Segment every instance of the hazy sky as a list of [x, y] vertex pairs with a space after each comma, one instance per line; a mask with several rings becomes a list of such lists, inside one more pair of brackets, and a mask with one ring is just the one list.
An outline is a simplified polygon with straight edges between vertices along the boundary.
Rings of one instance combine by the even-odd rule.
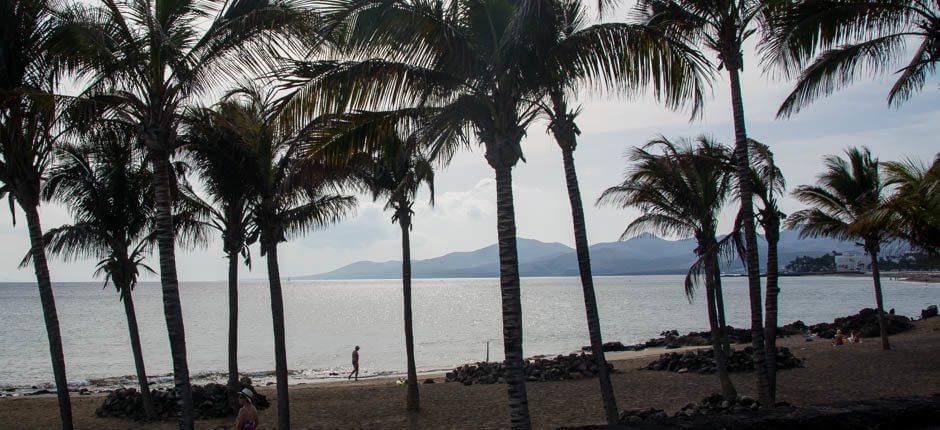
[[[885, 101], [889, 80], [866, 81], [818, 102], [790, 120], [776, 120], [773, 115], [792, 84], [764, 77], [755, 66], [759, 62], [749, 55], [743, 85], [749, 136], [770, 145], [790, 187], [812, 182], [821, 169], [823, 155], [839, 153], [848, 146], [867, 145], [881, 161], [911, 157], [929, 161], [940, 149], [940, 102], [937, 78], [930, 79], [923, 92], [899, 109], [888, 108]], [[719, 74], [702, 118], [690, 123], [687, 112], [669, 112], [649, 98], [614, 100], [582, 96], [583, 111], [578, 119], [582, 134], [575, 154], [591, 243], [615, 241], [635, 213], [592, 205], [605, 188], [620, 182], [627, 165], [623, 157], [625, 150], [662, 134], [670, 138], [689, 137], [704, 133], [730, 144], [733, 138], [726, 74]], [[436, 207], [429, 207], [425, 195], [415, 207], [412, 253], [414, 259], [435, 257], [448, 252], [473, 250], [496, 242], [495, 184], [493, 170], [485, 163], [481, 148], [458, 155], [447, 169], [436, 173]], [[281, 275], [285, 277], [323, 272], [360, 260], [388, 261], [400, 258], [400, 231], [379, 203], [372, 203], [363, 195], [356, 215], [324, 231], [318, 231], [280, 246]], [[527, 161], [514, 168], [515, 209], [519, 236], [573, 246], [570, 213], [559, 150], [540, 122], [531, 127], [523, 145]], [[6, 207], [0, 213], [0, 281], [33, 281], [32, 268], [16, 268], [29, 245], [22, 212], [18, 212], [15, 228]], [[204, 249], [176, 251], [180, 280], [223, 280], [228, 272], [217, 240]], [[86, 281], [91, 279], [95, 261], [66, 262], [50, 258], [52, 281]], [[69, 221], [68, 212], [63, 205], [45, 205], [40, 210], [45, 230]], [[243, 278], [265, 278], [265, 266], [254, 248], [255, 268], [249, 273], [243, 269]], [[799, 209], [799, 204], [788, 196], [781, 202], [784, 213]], [[729, 210], [721, 227], [727, 230], [732, 216]], [[151, 267], [158, 267], [156, 258], [151, 259]]]

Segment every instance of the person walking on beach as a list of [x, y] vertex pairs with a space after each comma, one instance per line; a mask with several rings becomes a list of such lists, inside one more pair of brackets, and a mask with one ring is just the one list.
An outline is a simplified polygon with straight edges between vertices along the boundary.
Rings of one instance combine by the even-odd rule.
[[253, 404], [253, 393], [247, 388], [243, 388], [238, 394], [239, 404], [241, 406], [236, 419], [234, 430], [254, 430], [258, 429], [260, 422], [258, 415], [257, 410]]
[[359, 365], [359, 352], [360, 346], [356, 345], [352, 353], [352, 364], [354, 369], [349, 375], [346, 379], [351, 379], [355, 374], [355, 381], [358, 381]]

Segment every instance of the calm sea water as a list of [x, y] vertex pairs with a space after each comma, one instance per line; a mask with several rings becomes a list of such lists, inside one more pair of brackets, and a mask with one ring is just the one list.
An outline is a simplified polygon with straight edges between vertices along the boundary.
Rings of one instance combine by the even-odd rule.
[[[362, 375], [401, 373], [405, 368], [400, 280], [353, 281], [296, 281], [284, 283], [288, 359], [292, 383], [342, 377], [330, 374], [348, 372], [351, 347], [361, 345]], [[414, 285], [414, 312], [417, 367], [427, 371], [485, 359], [488, 340], [491, 360], [502, 360], [500, 297], [497, 279], [415, 280]], [[123, 309], [114, 290], [102, 288], [100, 283], [63, 283], [54, 284], [70, 385], [107, 387], [131, 382], [134, 370]], [[626, 276], [595, 279], [605, 341], [640, 342], [671, 328], [682, 332], [707, 329], [702, 293], [690, 304], [682, 293], [682, 276]], [[0, 284], [0, 387], [45, 385], [52, 379], [45, 333], [37, 291], [33, 284]], [[525, 350], [526, 356], [571, 352], [589, 343], [579, 278], [526, 278], [522, 280]], [[227, 288], [224, 282], [182, 283], [181, 292], [190, 370], [200, 380], [223, 380], [226, 367], [227, 323]], [[874, 305], [871, 280], [863, 277], [781, 277], [780, 322], [800, 319], [808, 323], [828, 321]], [[239, 368], [264, 381], [274, 367], [270, 303], [266, 282], [256, 281], [240, 285]], [[142, 283], [134, 290], [147, 370], [159, 382], [168, 382], [171, 365], [159, 283]], [[911, 317], [930, 304], [940, 303], [940, 285], [884, 280], [886, 306]], [[729, 324], [746, 327], [748, 318], [745, 278], [724, 278]]]

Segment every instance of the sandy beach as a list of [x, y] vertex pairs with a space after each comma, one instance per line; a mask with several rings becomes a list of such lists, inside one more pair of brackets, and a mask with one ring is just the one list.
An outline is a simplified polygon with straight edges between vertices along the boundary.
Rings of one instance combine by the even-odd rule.
[[[916, 322], [916, 329], [892, 337], [893, 351], [881, 351], [877, 339], [867, 339], [862, 343], [833, 348], [826, 340], [810, 342], [796, 336], [782, 340], [781, 345], [790, 347], [797, 356], [807, 359], [805, 368], [782, 371], [779, 375], [780, 399], [796, 405], [825, 404], [831, 402], [905, 395], [924, 395], [940, 391], [940, 317]], [[505, 428], [508, 422], [504, 385], [464, 385], [442, 382], [442, 375], [426, 375], [421, 379], [434, 378], [438, 383], [421, 385], [422, 411], [411, 417], [404, 410], [405, 390], [389, 378], [299, 385], [290, 387], [293, 427], [301, 429], [356, 428]], [[714, 375], [680, 374], [637, 370], [662, 350], [648, 350], [637, 352], [609, 353], [609, 357], [619, 371], [613, 380], [620, 408], [658, 407], [671, 412], [717, 391], [718, 383]], [[527, 385], [534, 427], [540, 428], [603, 423], [603, 417], [596, 379], [535, 383]], [[58, 427], [55, 396], [0, 398], [0, 421], [6, 429], [42, 429]], [[72, 397], [76, 429], [171, 429], [177, 427], [175, 422], [142, 423], [95, 417], [94, 412], [104, 398], [103, 394]], [[734, 383], [742, 394], [754, 394], [753, 374], [748, 373], [733, 374]], [[231, 424], [230, 420], [197, 421], [197, 429], [216, 429]], [[274, 429], [275, 407], [262, 411], [262, 428]], [[275, 402], [273, 386], [260, 389]]]

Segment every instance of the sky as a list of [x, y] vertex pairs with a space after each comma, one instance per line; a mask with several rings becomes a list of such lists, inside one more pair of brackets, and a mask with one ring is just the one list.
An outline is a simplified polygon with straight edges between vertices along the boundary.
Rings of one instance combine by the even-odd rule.
[[[814, 182], [827, 154], [841, 154], [846, 147], [866, 145], [882, 161], [912, 158], [929, 162], [940, 149], [940, 83], [936, 77], [928, 81], [923, 91], [898, 109], [887, 107], [886, 98], [891, 79], [860, 80], [857, 84], [819, 101], [790, 119], [776, 120], [775, 112], [793, 84], [761, 74], [756, 57], [748, 52], [742, 84], [749, 136], [770, 146], [790, 188]], [[628, 166], [624, 152], [662, 134], [670, 139], [707, 134], [728, 145], [734, 143], [727, 74], [717, 74], [702, 117], [690, 122], [688, 112], [670, 112], [650, 97], [612, 99], [584, 92], [577, 95], [583, 109], [577, 121], [582, 132], [575, 155], [590, 243], [617, 241], [624, 228], [638, 213], [592, 204], [603, 190], [620, 182]], [[495, 179], [493, 171], [485, 162], [481, 147], [458, 154], [449, 166], [436, 173], [434, 208], [429, 206], [426, 192], [415, 206], [411, 241], [413, 259], [432, 258], [449, 252], [473, 250], [496, 243]], [[281, 276], [288, 277], [326, 272], [358, 260], [384, 261], [401, 259], [400, 230], [380, 203], [361, 195], [357, 212], [340, 223], [280, 245], [279, 251]], [[527, 160], [518, 164], [513, 173], [517, 236], [573, 246], [570, 210], [560, 152], [542, 122], [531, 125], [522, 146]], [[17, 268], [29, 245], [23, 213], [17, 210], [15, 227], [6, 207], [0, 214], [0, 282], [29, 282], [35, 280], [31, 267]], [[180, 281], [217, 281], [226, 279], [227, 267], [217, 238], [203, 249], [177, 249], [177, 267]], [[65, 262], [50, 257], [52, 281], [93, 281], [95, 260]], [[66, 204], [45, 204], [40, 210], [44, 230], [70, 221]], [[265, 266], [256, 247], [252, 250], [253, 270], [242, 269], [242, 278], [266, 278]], [[790, 195], [783, 197], [780, 208], [787, 214], [802, 208]], [[734, 217], [730, 207], [722, 216], [721, 230], [728, 230]], [[158, 280], [154, 275], [145, 275], [142, 280]], [[158, 267], [155, 254], [148, 264]]]

